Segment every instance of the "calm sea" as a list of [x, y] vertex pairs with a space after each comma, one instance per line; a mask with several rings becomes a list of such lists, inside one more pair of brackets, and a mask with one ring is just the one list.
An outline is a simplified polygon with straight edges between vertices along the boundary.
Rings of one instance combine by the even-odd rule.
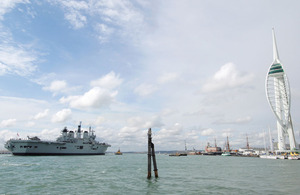
[[32, 156], [24, 157], [8, 155], [0, 155], [0, 194], [123, 194], [196, 194], [300, 194], [300, 161], [294, 160], [276, 160], [253, 158], [214, 156], [193, 156], [171, 157], [167, 155], [160, 154], [156, 156], [157, 160], [159, 178], [146, 179], [147, 175], [147, 154], [125, 154], [118, 156], [111, 154], [107, 154], [104, 156]]

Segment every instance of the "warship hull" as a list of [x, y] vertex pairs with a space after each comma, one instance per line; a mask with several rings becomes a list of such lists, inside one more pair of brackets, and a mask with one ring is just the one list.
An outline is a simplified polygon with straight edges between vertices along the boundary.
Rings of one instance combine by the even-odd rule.
[[36, 155], [34, 156], [41, 155], [104, 155], [107, 149], [110, 145], [109, 144], [97, 142], [95, 139], [96, 136], [85, 131], [83, 137], [81, 137], [81, 124], [78, 129], [78, 133], [75, 139], [73, 130], [68, 133], [67, 129], [64, 129], [61, 136], [55, 141], [43, 141], [36, 137], [34, 138], [28, 138], [27, 140], [23, 139], [11, 139], [6, 142], [5, 148], [12, 152], [13, 155]]
[[40, 141], [28, 140], [9, 140], [6, 144], [6, 148], [11, 151], [13, 155], [104, 155], [109, 145], [103, 144], [91, 144], [80, 142], [75, 143], [55, 142]]

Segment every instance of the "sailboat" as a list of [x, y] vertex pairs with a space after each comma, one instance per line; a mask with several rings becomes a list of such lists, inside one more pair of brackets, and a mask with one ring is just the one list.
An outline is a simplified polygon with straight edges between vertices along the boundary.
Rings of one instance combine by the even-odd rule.
[[221, 155], [224, 156], [231, 156], [229, 144], [228, 136], [227, 135], [226, 149]]
[[[272, 155], [268, 152], [270, 151], [267, 151], [266, 143], [265, 134], [265, 130], [264, 133], [264, 140], [265, 154], [259, 155], [260, 158], [269, 159], [277, 159], [278, 157], [277, 156], [272, 154]], [[271, 143], [271, 150], [273, 148]], [[269, 132], [270, 134], [270, 130], [269, 128]]]

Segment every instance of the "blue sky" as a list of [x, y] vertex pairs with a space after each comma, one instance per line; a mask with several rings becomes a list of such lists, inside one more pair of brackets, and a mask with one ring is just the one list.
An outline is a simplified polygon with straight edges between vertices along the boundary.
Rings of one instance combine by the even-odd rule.
[[151, 1], [137, 0], [133, 1], [59, 0], [46, 1], [28, 0], [2, 0], [0, 6], [0, 149], [7, 139], [14, 137], [18, 134], [23, 137], [36, 135], [44, 139], [56, 139], [64, 125], [73, 130], [82, 120], [84, 129], [91, 125], [96, 132], [98, 140], [110, 143], [113, 147], [108, 150], [115, 151], [120, 147], [122, 151], [146, 151], [146, 133], [149, 126], [154, 129], [154, 141], [158, 150], [170, 150], [183, 149], [185, 140], [188, 148], [203, 149], [207, 142], [213, 142], [216, 137], [219, 145], [223, 147], [227, 134], [234, 148], [245, 147], [247, 133], [251, 146], [263, 146], [263, 132], [271, 128], [273, 138], [277, 139], [276, 122], [265, 96], [265, 77], [272, 60], [272, 39], [271, 28], [275, 27], [279, 55], [290, 81], [292, 96], [292, 107], [291, 111], [296, 137], [299, 143], [300, 114], [299, 110], [300, 100], [298, 55], [299, 51], [299, 1], [236, 1]]

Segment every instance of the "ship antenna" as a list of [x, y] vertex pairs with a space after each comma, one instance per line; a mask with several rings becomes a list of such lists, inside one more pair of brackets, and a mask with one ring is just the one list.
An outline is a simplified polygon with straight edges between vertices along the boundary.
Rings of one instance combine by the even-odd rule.
[[78, 126], [78, 131], [80, 134], [81, 130], [81, 124], [82, 122], [80, 120], [80, 124]]

